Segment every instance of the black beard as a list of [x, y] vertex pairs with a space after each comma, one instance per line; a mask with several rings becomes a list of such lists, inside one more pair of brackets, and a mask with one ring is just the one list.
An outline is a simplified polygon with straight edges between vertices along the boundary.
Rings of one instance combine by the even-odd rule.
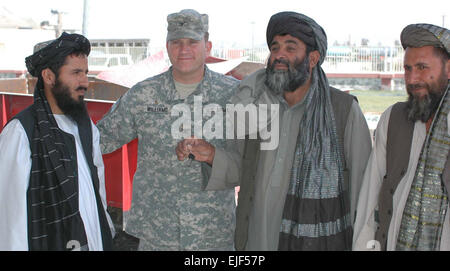
[[[299, 87], [305, 84], [310, 77], [309, 66], [309, 57], [305, 56], [302, 62], [296, 59], [293, 66], [286, 60], [282, 59], [275, 59], [272, 63], [268, 63], [266, 70], [266, 76], [265, 83], [268, 88], [273, 91], [274, 94], [279, 95], [283, 93], [283, 91], [293, 92]], [[280, 63], [287, 65], [288, 71], [278, 71], [274, 69], [275, 64]]]
[[[73, 99], [70, 94], [70, 90], [68, 86], [64, 85], [59, 79], [57, 79], [55, 85], [52, 89], [52, 92], [55, 98], [57, 104], [64, 114], [69, 116], [73, 118], [77, 122], [89, 115], [84, 100], [84, 96], [80, 96], [78, 100]], [[83, 87], [79, 87], [77, 90], [82, 89], [87, 90]]]

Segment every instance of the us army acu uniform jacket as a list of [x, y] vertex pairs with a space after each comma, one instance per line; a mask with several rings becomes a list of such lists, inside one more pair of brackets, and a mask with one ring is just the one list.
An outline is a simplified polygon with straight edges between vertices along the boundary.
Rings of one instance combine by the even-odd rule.
[[[233, 248], [235, 200], [233, 189], [217, 191], [204, 191], [207, 181], [205, 172], [211, 168], [204, 163], [177, 160], [175, 149], [180, 139], [173, 138], [171, 134], [171, 124], [180, 117], [171, 117], [171, 110], [175, 104], [187, 103], [193, 111], [194, 96], [202, 96], [203, 105], [214, 103], [220, 105], [224, 110], [227, 102], [233, 94], [237, 80], [206, 69], [203, 80], [194, 92], [184, 100], [180, 99], [175, 88], [171, 68], [166, 72], [145, 80], [135, 85], [116, 102], [108, 113], [97, 125], [101, 134], [101, 145], [103, 153], [109, 153], [138, 137], [138, 163], [133, 182], [132, 206], [126, 220], [126, 231], [141, 239], [145, 250], [207, 250], [211, 249], [228, 250]], [[213, 139], [208, 141], [216, 146], [223, 147], [226, 139]], [[203, 124], [210, 118], [203, 117]]]

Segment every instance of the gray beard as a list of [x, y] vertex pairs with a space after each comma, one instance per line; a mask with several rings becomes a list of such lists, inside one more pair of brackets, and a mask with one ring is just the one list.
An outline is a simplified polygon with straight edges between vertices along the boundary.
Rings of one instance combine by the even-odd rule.
[[[276, 95], [281, 95], [284, 91], [291, 92], [295, 91], [299, 87], [305, 84], [308, 79], [310, 75], [309, 70], [309, 59], [306, 55], [301, 62], [297, 60], [295, 61], [293, 66], [289, 64], [289, 62], [283, 59], [279, 60], [274, 60], [273, 63], [269, 63], [266, 69], [266, 76], [265, 83], [268, 88]], [[276, 63], [282, 63], [288, 65], [288, 71], [280, 70], [275, 70], [274, 67]]]
[[408, 117], [409, 120], [415, 122], [419, 120], [423, 122], [427, 122], [437, 109], [441, 99], [443, 97], [434, 93], [430, 93], [421, 99], [415, 97], [411, 95], [409, 95], [407, 103]]
[[427, 122], [433, 115], [436, 111], [445, 92], [448, 86], [449, 81], [446, 76], [445, 72], [442, 72], [437, 83], [435, 86], [423, 83], [421, 84], [410, 84], [406, 85], [408, 93], [411, 93], [414, 89], [424, 87], [428, 89], [428, 94], [422, 98], [418, 98], [411, 94], [408, 94], [407, 109], [408, 115], [408, 119], [414, 122], [418, 121]]

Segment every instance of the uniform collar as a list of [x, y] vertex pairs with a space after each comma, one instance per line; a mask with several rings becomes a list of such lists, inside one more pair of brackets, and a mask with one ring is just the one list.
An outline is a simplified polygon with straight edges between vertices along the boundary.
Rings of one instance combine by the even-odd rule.
[[167, 73], [167, 79], [169, 86], [167, 95], [168, 101], [173, 102], [178, 102], [193, 103], [194, 96], [203, 96], [203, 102], [209, 102], [209, 97], [208, 92], [211, 91], [212, 72], [205, 63], [205, 68], [204, 75], [202, 80], [199, 84], [194, 92], [189, 95], [186, 99], [181, 99], [178, 94], [175, 85], [173, 75], [173, 66], [170, 67]]

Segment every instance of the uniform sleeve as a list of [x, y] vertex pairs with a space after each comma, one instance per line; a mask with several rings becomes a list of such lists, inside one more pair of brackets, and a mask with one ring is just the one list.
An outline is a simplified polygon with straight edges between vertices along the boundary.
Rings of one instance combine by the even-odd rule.
[[29, 181], [31, 166], [31, 153], [27, 136], [25, 131], [19, 120], [12, 120], [4, 129], [0, 135], [0, 210], [0, 251], [7, 250], [28, 250], [27, 217], [27, 192]]
[[372, 142], [366, 120], [357, 102], [353, 101], [345, 129], [344, 141], [344, 149], [349, 178], [349, 182], [351, 221], [354, 222], [357, 202], [362, 183], [363, 175], [365, 170], [372, 146]]
[[100, 140], [100, 136], [98, 130], [92, 122], [93, 140], [93, 160], [94, 164], [97, 168], [97, 170], [99, 181], [99, 192], [101, 199], [111, 231], [113, 237], [115, 234], [114, 225], [107, 211], [107, 201], [105, 183], [105, 170], [102, 155], [99, 144]]
[[370, 155], [365, 172], [357, 206], [356, 217], [354, 227], [353, 246], [353, 250], [370, 250], [370, 242], [375, 239], [375, 234], [377, 226], [375, 220], [375, 212], [378, 202], [378, 197], [383, 178], [386, 173], [386, 144], [388, 124], [391, 110], [390, 106], [382, 115], [377, 126], [376, 130], [374, 146]]
[[132, 90], [132, 88], [120, 98], [115, 103], [104, 117], [97, 122], [97, 127], [100, 133], [100, 146], [102, 153], [110, 153], [114, 151], [136, 138], [137, 136], [135, 125], [134, 115], [130, 113], [130, 109], [135, 105]]

